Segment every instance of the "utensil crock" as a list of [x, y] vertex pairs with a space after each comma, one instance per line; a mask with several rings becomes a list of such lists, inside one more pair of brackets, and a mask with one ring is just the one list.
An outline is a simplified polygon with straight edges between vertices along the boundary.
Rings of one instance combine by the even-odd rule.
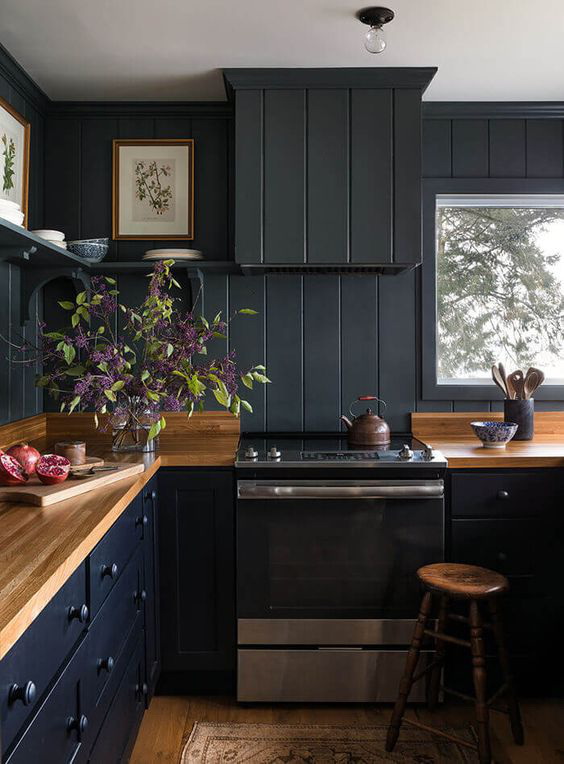
[[508, 422], [513, 422], [518, 424], [518, 428], [516, 433], [513, 438], [514, 441], [521, 440], [532, 440], [534, 435], [534, 398], [520, 400], [522, 399], [504, 400], [504, 420]]

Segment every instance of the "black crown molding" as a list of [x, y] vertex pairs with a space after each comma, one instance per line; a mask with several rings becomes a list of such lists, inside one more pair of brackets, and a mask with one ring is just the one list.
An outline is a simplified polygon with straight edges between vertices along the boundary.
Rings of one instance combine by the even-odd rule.
[[82, 102], [68, 101], [50, 101], [49, 115], [58, 118], [66, 118], [89, 117], [114, 119], [118, 118], [137, 117], [153, 118], [157, 116], [184, 118], [196, 117], [203, 118], [231, 119], [233, 115], [233, 105], [228, 102], [163, 102], [159, 101], [127, 102], [114, 102], [86, 101]]
[[564, 119], [564, 102], [554, 101], [509, 102], [438, 102], [424, 101], [422, 105], [422, 114], [424, 119], [455, 119], [459, 118], [472, 119], [523, 119], [545, 118]]
[[50, 102], [49, 98], [3, 46], [0, 43], [0, 72], [8, 81], [13, 89], [17, 92], [40, 112], [44, 114], [48, 109]]
[[419, 89], [424, 92], [437, 71], [437, 67], [411, 67], [399, 68], [374, 67], [370, 68], [239, 68], [222, 70], [228, 95], [231, 99], [234, 91], [244, 89], [297, 89], [320, 88], [357, 88], [361, 89], [384, 88], [402, 88]]

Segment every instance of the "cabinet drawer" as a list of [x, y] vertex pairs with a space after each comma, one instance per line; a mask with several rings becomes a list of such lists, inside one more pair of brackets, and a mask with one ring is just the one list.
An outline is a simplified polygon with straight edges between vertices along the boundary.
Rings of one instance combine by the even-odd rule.
[[[28, 717], [37, 706], [56, 673], [85, 628], [88, 618], [85, 564], [82, 564], [38, 616], [0, 663], [0, 710], [2, 751], [6, 750]], [[10, 700], [13, 696], [12, 685], [28, 690], [27, 706], [22, 699]]]
[[85, 679], [92, 708], [97, 709], [101, 702], [101, 697], [113, 673], [130, 633], [136, 622], [138, 615], [143, 613], [145, 593], [143, 587], [143, 553], [140, 545], [128, 563], [97, 615], [90, 629], [89, 641], [90, 647]]
[[452, 517], [534, 516], [540, 514], [546, 509], [551, 509], [557, 502], [564, 503], [564, 482], [560, 473], [529, 472], [525, 471], [514, 472], [504, 471], [493, 473], [478, 473], [471, 471], [467, 473], [454, 473], [451, 478]]
[[537, 520], [525, 518], [515, 518], [513, 519], [453, 520], [452, 527], [451, 561], [458, 563], [465, 563], [478, 565], [495, 570], [507, 576], [527, 576], [539, 573], [539, 561], [543, 553], [542, 544], [543, 530]]
[[91, 616], [93, 619], [104, 600], [115, 585], [130, 558], [143, 536], [143, 519], [142, 498], [140, 494], [122, 514], [91, 553], [89, 559], [90, 598]]
[[79, 755], [88, 726], [88, 720], [81, 699], [81, 673], [88, 645], [86, 638], [41, 705], [14, 749], [6, 759], [6, 764], [29, 764], [34, 761], [43, 764], [64, 764], [75, 760]]
[[130, 745], [135, 736], [145, 708], [143, 689], [144, 677], [143, 634], [141, 631], [137, 643], [128, 663], [125, 671], [90, 755], [89, 761], [93, 764], [117, 764], [127, 759]]

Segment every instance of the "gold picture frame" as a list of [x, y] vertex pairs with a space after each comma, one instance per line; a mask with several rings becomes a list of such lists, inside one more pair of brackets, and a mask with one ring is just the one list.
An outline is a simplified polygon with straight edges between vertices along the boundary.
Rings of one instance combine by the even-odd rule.
[[[30, 159], [30, 122], [24, 117], [9, 103], [4, 98], [0, 97], [0, 199], [6, 199], [17, 202], [24, 216], [23, 225], [27, 228], [28, 222], [29, 177]], [[6, 180], [6, 171], [8, 163], [14, 168], [9, 176], [10, 180]], [[16, 184], [9, 188], [5, 188], [6, 182], [11, 182], [15, 178]], [[9, 159], [8, 153], [12, 144], [14, 157]], [[21, 156], [19, 152], [21, 147]]]
[[194, 139], [160, 139], [114, 139], [112, 159], [112, 238], [120, 240], [194, 240]]

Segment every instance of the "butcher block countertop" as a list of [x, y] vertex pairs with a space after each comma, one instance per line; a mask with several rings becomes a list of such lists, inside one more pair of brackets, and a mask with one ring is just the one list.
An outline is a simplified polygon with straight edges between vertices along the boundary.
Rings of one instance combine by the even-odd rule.
[[564, 467], [564, 412], [537, 412], [535, 416], [535, 435], [533, 441], [510, 441], [504, 449], [488, 449], [483, 447], [480, 442], [472, 433], [470, 422], [502, 420], [504, 415], [500, 412], [444, 413], [424, 413], [411, 413], [413, 435], [442, 452], [447, 459], [449, 468], [525, 468]]
[[239, 438], [239, 421], [230, 415], [219, 412], [207, 412], [189, 419], [183, 414], [168, 415], [168, 428], [162, 437], [159, 449], [154, 455], [132, 454], [113, 454], [109, 448], [108, 437], [93, 430], [91, 414], [41, 415], [0, 427], [0, 447], [4, 448], [25, 436], [44, 453], [58, 440], [83, 438], [87, 442], [89, 455], [102, 456], [106, 462], [144, 463], [145, 469], [143, 473], [72, 499], [46, 507], [0, 502], [0, 660], [6, 654], [41, 611], [93, 549], [125, 509], [160, 467], [228, 467], [233, 465]]

